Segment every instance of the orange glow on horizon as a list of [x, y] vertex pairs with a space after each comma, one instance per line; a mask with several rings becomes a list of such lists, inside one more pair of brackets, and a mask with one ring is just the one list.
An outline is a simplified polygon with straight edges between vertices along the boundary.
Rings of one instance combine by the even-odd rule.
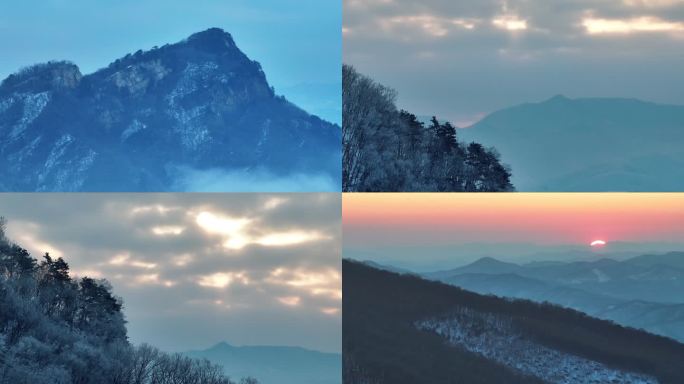
[[415, 238], [424, 235], [426, 239], [456, 239], [460, 241], [483, 242], [530, 241], [541, 243], [566, 243], [587, 244], [596, 240], [595, 233], [600, 233], [613, 241], [663, 241], [684, 236], [684, 193], [459, 193], [377, 193], [367, 194], [349, 193], [343, 195], [343, 221], [345, 240], [373, 243], [374, 237], [393, 237], [399, 242], [407, 240], [404, 235]]

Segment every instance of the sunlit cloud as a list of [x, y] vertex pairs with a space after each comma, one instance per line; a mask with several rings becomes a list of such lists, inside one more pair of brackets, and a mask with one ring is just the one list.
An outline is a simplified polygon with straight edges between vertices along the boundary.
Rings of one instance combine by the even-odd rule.
[[324, 238], [324, 236], [317, 232], [293, 231], [292, 232], [288, 232], [268, 234], [256, 240], [256, 243], [265, 246], [288, 246], [319, 240]]
[[250, 281], [245, 271], [240, 272], [220, 272], [204, 276], [200, 276], [199, 280], [196, 282], [201, 286], [215, 288], [225, 288], [236, 282], [245, 285], [249, 285]]
[[134, 285], [161, 285], [165, 287], [171, 287], [177, 284], [176, 282], [169, 280], [164, 280], [160, 278], [159, 274], [156, 273], [152, 274], [144, 274], [138, 275], [133, 278]]
[[454, 26], [455, 25], [462, 27], [466, 29], [474, 29], [476, 25], [479, 21], [478, 20], [470, 19], [452, 19], [451, 22]]
[[303, 268], [290, 269], [279, 267], [271, 271], [269, 276], [265, 281], [272, 284], [287, 286], [306, 292], [311, 295], [316, 296], [324, 296], [334, 300], [341, 300], [342, 296], [341, 285], [341, 276], [339, 271], [331, 268], [327, 269], [315, 270]]
[[281, 303], [288, 306], [296, 306], [300, 304], [301, 298], [297, 296], [288, 296], [286, 297], [279, 297], [278, 300]]
[[172, 258], [172, 260], [173, 264], [179, 267], [182, 267], [187, 265], [192, 262], [194, 258], [192, 255], [188, 254], [184, 254], [182, 255], [176, 256]]
[[284, 204], [288, 201], [286, 198], [280, 197], [272, 197], [265, 202], [264, 207], [265, 210], [271, 210], [276, 208]]
[[32, 222], [11, 222], [11, 225], [8, 229], [8, 237], [24, 247], [36, 253], [39, 259], [47, 252], [54, 258], [63, 257], [64, 253], [59, 248], [47, 241], [40, 239], [37, 234], [39, 230], [39, 226]]
[[340, 309], [339, 308], [331, 307], [324, 307], [326, 308], [321, 308], [321, 312], [327, 315], [337, 315], [340, 311]]
[[156, 267], [158, 265], [155, 263], [151, 263], [140, 261], [131, 261], [130, 265], [134, 267], [148, 269], [152, 269]]
[[684, 31], [684, 22], [673, 22], [654, 17], [641, 17], [626, 19], [615, 19], [593, 18], [590, 17], [583, 19], [582, 24], [588, 34], [621, 34], [642, 33], [665, 32], [680, 32]]
[[492, 19], [492, 23], [495, 27], [511, 31], [516, 31], [525, 30], [528, 28], [527, 21], [516, 16], [510, 15], [502, 15], [496, 17]]
[[232, 218], [219, 216], [210, 212], [205, 211], [198, 214], [196, 218], [196, 223], [207, 232], [211, 233], [228, 235], [232, 235], [241, 232], [250, 222], [250, 220], [246, 218]]
[[228, 248], [229, 249], [238, 250], [243, 248], [250, 243], [249, 239], [245, 236], [241, 234], [236, 234], [231, 237], [231, 238], [224, 242], [224, 247]]
[[155, 204], [151, 205], [147, 205], [134, 207], [130, 212], [135, 215], [138, 214], [145, 214], [154, 212], [155, 213], [162, 215], [172, 211], [178, 210], [178, 207], [170, 207], [159, 204]]
[[235, 218], [219, 216], [210, 212], [205, 211], [198, 214], [196, 218], [196, 223], [208, 233], [219, 234], [229, 237], [224, 243], [224, 246], [229, 249], [238, 250], [243, 248], [250, 243], [250, 238], [245, 232], [247, 225], [253, 221], [247, 218]]
[[232, 307], [232, 305], [228, 303], [227, 304], [224, 300], [218, 299], [219, 300], [214, 300], [213, 303], [214, 305], [219, 307], [221, 309], [231, 309]]
[[109, 260], [109, 264], [116, 265], [123, 265], [129, 260], [130, 256], [130, 254], [120, 254], [113, 257]]
[[152, 228], [152, 232], [156, 235], [161, 236], [175, 235], [179, 235], [183, 233], [185, 229], [185, 227], [179, 226], [157, 226]]
[[157, 267], [157, 263], [152, 263], [139, 260], [135, 260], [131, 258], [130, 254], [126, 253], [116, 255], [109, 260], [109, 264], [119, 266], [130, 266], [138, 268], [149, 269], [153, 269]]
[[453, 18], [448, 18], [425, 14], [424, 15], [406, 16], [397, 16], [379, 19], [378, 21], [383, 30], [390, 32], [399, 27], [406, 27], [419, 30], [428, 35], [435, 37], [443, 37], [449, 34], [452, 28], [472, 30], [479, 21], [475, 19]]
[[629, 7], [642, 8], [665, 8], [672, 7], [678, 5], [684, 4], [684, 0], [623, 0], [623, 4]]
[[314, 287], [323, 285], [327, 285], [333, 282], [339, 281], [339, 272], [331, 269], [324, 271], [313, 271], [297, 270], [293, 271], [290, 278], [286, 280], [286, 284], [297, 287]]
[[310, 292], [314, 295], [322, 295], [327, 296], [333, 299], [342, 299], [342, 290], [339, 288], [313, 288]]
[[[239, 250], [251, 244], [255, 244], [268, 247], [280, 247], [296, 245], [319, 240], [328, 238], [317, 231], [311, 231], [295, 230], [284, 232], [267, 233], [259, 235], [255, 235], [249, 234], [256, 229], [251, 226], [255, 224], [253, 220], [246, 218], [236, 218], [222, 217], [209, 212], [203, 212], [197, 215], [196, 221], [199, 226], [209, 233], [222, 234], [228, 238], [223, 242], [223, 247], [233, 250]], [[272, 209], [276, 206], [284, 203], [284, 200], [274, 200], [266, 203]]]

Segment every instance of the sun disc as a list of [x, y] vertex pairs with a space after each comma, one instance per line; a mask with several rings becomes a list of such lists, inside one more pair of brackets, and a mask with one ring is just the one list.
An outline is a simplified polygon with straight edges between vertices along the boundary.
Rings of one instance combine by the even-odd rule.
[[606, 242], [602, 240], [595, 240], [590, 243], [590, 246], [594, 247], [598, 246], [602, 246], [606, 245]]

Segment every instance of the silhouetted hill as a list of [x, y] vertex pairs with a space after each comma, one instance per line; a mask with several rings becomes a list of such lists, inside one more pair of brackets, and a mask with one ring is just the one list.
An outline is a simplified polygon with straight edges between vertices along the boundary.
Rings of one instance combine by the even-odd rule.
[[231, 377], [253, 377], [263, 384], [339, 384], [341, 380], [341, 363], [342, 357], [338, 354], [318, 352], [297, 347], [269, 346], [233, 346], [224, 342], [205, 350], [184, 353], [190, 357], [206, 359], [216, 364], [222, 365], [226, 374]]
[[593, 316], [614, 321], [623, 325], [644, 329], [650, 332], [684, 341], [684, 270], [678, 268], [684, 255], [681, 251], [658, 255], [644, 255], [621, 261], [604, 258], [593, 261], [550, 263], [541, 262], [519, 265], [489, 259], [485, 262], [479, 261], [462, 267], [441, 272], [427, 273], [425, 277], [461, 287], [478, 293], [532, 300], [538, 302], [549, 302], [581, 311]]
[[515, 171], [511, 180], [519, 191], [681, 191], [684, 187], [684, 106], [662, 105], [631, 99], [594, 98], [570, 99], [563, 96], [556, 96], [543, 102], [524, 104], [494, 112], [469, 128], [457, 130], [459, 137], [466, 141], [475, 141], [494, 146]]
[[343, 260], [344, 283], [343, 288], [343, 335], [344, 383], [412, 383], [416, 382], [447, 383], [459, 382], [474, 383], [556, 382], [583, 383], [590, 377], [594, 382], [649, 383], [678, 383], [684, 381], [684, 374], [678, 367], [684, 356], [684, 345], [668, 339], [587, 316], [580, 312], [551, 305], [480, 295], [455, 287], [409, 275], [401, 275], [372, 268], [360, 263]]
[[486, 273], [490, 274], [495, 273], [513, 273], [518, 271], [522, 268], [518, 265], [513, 263], [504, 262], [491, 257], [483, 257], [465, 266], [449, 270], [423, 274], [427, 277], [433, 279], [443, 279], [454, 275], [470, 273]]
[[684, 252], [670, 252], [665, 254], [655, 255], [642, 255], [628, 259], [626, 262], [644, 267], [654, 267], [658, 266], [678, 269], [684, 272]]
[[387, 265], [378, 263], [370, 260], [365, 260], [361, 262], [367, 265], [376, 269], [386, 270], [392, 272], [394, 272], [400, 274], [408, 273], [412, 273], [411, 271], [401, 268]]
[[[341, 129], [305, 112], [282, 97], [274, 94], [259, 63], [251, 60], [237, 47], [230, 34], [215, 27], [193, 35], [180, 42], [130, 54], [91, 74], [82, 75], [76, 65], [66, 62], [52, 62], [27, 68], [5, 79], [0, 86], [0, 172], [3, 176], [3, 189], [10, 191], [126, 191], [217, 190], [290, 190], [303, 183], [309, 190], [340, 190]], [[283, 186], [277, 180], [294, 177], [297, 181]]]

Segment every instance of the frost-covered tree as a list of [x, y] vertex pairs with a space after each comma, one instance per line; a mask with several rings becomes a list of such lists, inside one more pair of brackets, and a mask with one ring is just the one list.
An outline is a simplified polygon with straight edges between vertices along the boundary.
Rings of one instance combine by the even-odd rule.
[[434, 116], [426, 127], [416, 116], [406, 111], [399, 111], [395, 106], [396, 92], [360, 74], [351, 66], [343, 65], [343, 191], [513, 191], [510, 169], [501, 164], [497, 151], [480, 146], [466, 145], [458, 141], [456, 129], [449, 121], [442, 123]]
[[[236, 384], [223, 375], [221, 367], [204, 360], [197, 360], [178, 354], [167, 354], [147, 345], [132, 346], [127, 338], [121, 299], [115, 297], [108, 281], [89, 278], [73, 279], [69, 276], [69, 264], [62, 258], [53, 259], [47, 252], [39, 264], [26, 250], [5, 237], [5, 220], [0, 217], [0, 384]], [[255, 384], [253, 380], [244, 384]]]

